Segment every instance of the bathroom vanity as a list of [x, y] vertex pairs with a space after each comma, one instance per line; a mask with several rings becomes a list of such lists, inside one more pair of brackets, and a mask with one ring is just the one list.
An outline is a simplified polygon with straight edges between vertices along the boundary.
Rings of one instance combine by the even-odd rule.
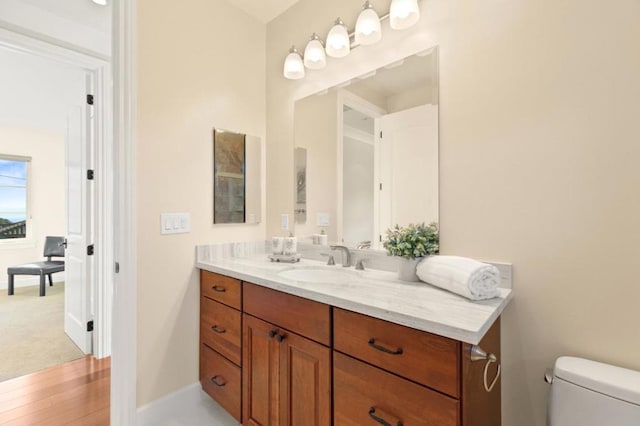
[[[484, 387], [485, 361], [471, 361], [471, 347], [476, 345], [500, 359], [500, 315], [512, 295], [510, 290], [501, 290], [500, 298], [476, 303], [421, 283], [396, 282], [393, 274], [380, 271], [356, 271], [338, 266], [327, 267], [318, 262], [305, 260], [293, 267], [269, 262], [265, 257], [199, 261], [201, 296], [200, 331], [200, 378], [202, 389], [244, 425], [465, 425], [500, 425], [500, 382], [488, 393]], [[304, 279], [304, 270], [328, 271], [320, 281], [347, 274], [343, 283], [313, 282]], [[496, 363], [487, 368], [489, 382], [496, 376]], [[292, 270], [303, 278], [292, 279]]]

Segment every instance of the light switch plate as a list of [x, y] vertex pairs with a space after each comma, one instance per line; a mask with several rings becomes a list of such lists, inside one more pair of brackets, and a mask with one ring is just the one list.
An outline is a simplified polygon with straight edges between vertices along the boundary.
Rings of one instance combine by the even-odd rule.
[[289, 215], [287, 214], [281, 214], [281, 230], [289, 230]]
[[161, 225], [160, 229], [162, 234], [171, 234], [190, 233], [190, 213], [161, 213]]

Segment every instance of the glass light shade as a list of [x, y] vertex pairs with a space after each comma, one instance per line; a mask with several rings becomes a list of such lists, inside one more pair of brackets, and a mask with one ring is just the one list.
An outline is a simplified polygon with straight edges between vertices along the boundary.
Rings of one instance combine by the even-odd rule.
[[322, 44], [318, 38], [314, 35], [307, 45], [304, 52], [304, 64], [307, 68], [312, 69], [320, 69], [326, 67], [326, 57], [324, 48]]
[[342, 21], [338, 19], [327, 36], [326, 45], [326, 54], [332, 57], [339, 58], [347, 56], [350, 51], [350, 41], [348, 32], [346, 27]]
[[366, 7], [359, 15], [356, 23], [355, 32], [355, 43], [362, 45], [370, 45], [376, 43], [381, 40], [381, 27], [379, 18], [376, 12], [372, 8]]
[[390, 27], [395, 30], [399, 30], [408, 28], [417, 23], [420, 17], [420, 12], [417, 0], [392, 0], [390, 8]]
[[290, 79], [300, 79], [304, 77], [305, 73], [303, 61], [300, 55], [296, 49], [292, 48], [289, 53], [285, 60], [284, 65], [283, 73], [285, 78]]
[[96, 4], [104, 6], [107, 5], [107, 0], [91, 0]]

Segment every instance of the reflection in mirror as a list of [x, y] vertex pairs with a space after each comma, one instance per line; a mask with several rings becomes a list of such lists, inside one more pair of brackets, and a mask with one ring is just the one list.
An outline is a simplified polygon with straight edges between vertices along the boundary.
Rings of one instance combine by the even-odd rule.
[[258, 224], [261, 219], [261, 140], [256, 137], [220, 129], [214, 129], [213, 139], [214, 165], [213, 181], [214, 193], [214, 224], [224, 224], [237, 223]]
[[294, 132], [296, 148], [306, 148], [308, 155], [306, 190], [307, 211], [311, 219], [306, 223], [296, 221], [296, 234], [301, 237], [319, 232], [314, 219], [319, 212], [329, 212], [333, 219], [327, 229], [330, 241], [340, 242], [350, 247], [381, 248], [386, 229], [398, 224], [402, 226], [410, 223], [439, 222], [438, 191], [438, 95], [437, 50], [433, 49], [423, 54], [415, 55], [375, 71], [370, 76], [330, 90], [326, 94], [314, 95], [297, 101], [295, 107]]
[[306, 148], [295, 148], [294, 155], [295, 189], [295, 222], [303, 225], [306, 221], [306, 175], [307, 153]]

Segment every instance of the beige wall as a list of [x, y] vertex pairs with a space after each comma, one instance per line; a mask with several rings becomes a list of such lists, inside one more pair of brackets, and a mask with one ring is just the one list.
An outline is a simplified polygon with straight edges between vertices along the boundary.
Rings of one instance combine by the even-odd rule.
[[[420, 47], [440, 46], [441, 216], [443, 253], [514, 263], [515, 299], [503, 315], [503, 424], [510, 426], [544, 425], [547, 388], [541, 377], [557, 356], [567, 354], [588, 357], [640, 370], [637, 304], [640, 294], [635, 266], [640, 258], [640, 198], [637, 193], [640, 186], [640, 128], [637, 123], [640, 112], [640, 24], [640, 3], [636, 0], [622, 0], [608, 6], [594, 0], [474, 1], [427, 0], [420, 3], [424, 14], [418, 26], [399, 35], [386, 32], [382, 44], [354, 50], [348, 59], [332, 60], [324, 71], [315, 72], [302, 82], [286, 81], [282, 76], [282, 62], [292, 42], [302, 48], [311, 31], [325, 35], [337, 15], [352, 27], [362, 2], [358, 0], [301, 1], [267, 26], [267, 45], [268, 233], [276, 233], [280, 212], [292, 212], [292, 191], [280, 191], [292, 186], [293, 100], [322, 86], [322, 79], [333, 85]], [[389, 1], [375, 3], [381, 12]]]
[[[212, 242], [265, 239], [264, 225], [213, 225], [212, 198], [212, 130], [214, 126], [265, 138], [265, 26], [222, 0], [193, 0], [187, 3], [164, 0], [139, 0], [138, 5], [138, 22], [137, 211], [138, 289], [137, 354], [138, 358], [137, 403], [141, 405], [197, 381], [199, 290], [195, 266], [195, 245]], [[160, 213], [191, 212], [191, 234], [160, 236]]]
[[[29, 199], [31, 220], [28, 224], [28, 238], [17, 240], [0, 240], [0, 288], [7, 288], [7, 267], [43, 259], [44, 240], [47, 235], [63, 236], [66, 234], [65, 211], [65, 137], [63, 133], [47, 132], [22, 128], [0, 127], [0, 154], [31, 157]], [[15, 276], [16, 285], [38, 284], [38, 278], [27, 276]], [[64, 273], [54, 275], [54, 280], [64, 280]]]

